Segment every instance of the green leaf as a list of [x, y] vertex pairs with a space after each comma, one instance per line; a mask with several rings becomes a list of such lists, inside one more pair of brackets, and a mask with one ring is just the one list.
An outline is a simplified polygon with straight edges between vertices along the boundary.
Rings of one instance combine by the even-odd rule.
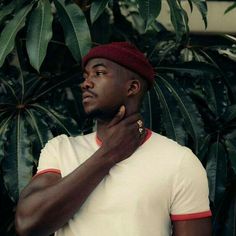
[[167, 0], [170, 9], [171, 21], [173, 26], [176, 34], [176, 38], [178, 42], [179, 41], [181, 40], [183, 35], [189, 33], [188, 20], [186, 17], [187, 16], [185, 11], [181, 6], [180, 2], [175, 0]]
[[197, 156], [202, 163], [204, 161], [207, 156], [207, 152], [208, 154], [211, 139], [211, 135], [208, 135], [205, 137], [204, 138], [199, 149], [199, 153], [195, 153], [197, 154]]
[[33, 5], [34, 4], [29, 4], [18, 12], [10, 22], [6, 25], [1, 34], [0, 39], [0, 67], [2, 66], [4, 62], [7, 55], [11, 52], [14, 47], [15, 43], [15, 38], [20, 29], [24, 27], [25, 23], [26, 17], [31, 9]]
[[66, 44], [69, 48], [73, 56], [78, 63], [84, 55], [88, 52], [91, 46], [91, 40], [89, 28], [85, 17], [82, 11], [79, 6], [78, 7], [75, 3], [71, 3], [65, 4], [63, 0], [55, 0], [54, 2], [56, 7], [58, 11], [58, 13], [64, 32]]
[[228, 123], [232, 121], [232, 120], [236, 120], [236, 104], [233, 105], [229, 106], [228, 106], [225, 112], [222, 116], [221, 118], [226, 122]]
[[77, 86], [73, 86], [73, 87], [66, 89], [67, 101], [69, 102], [65, 104], [68, 109], [68, 113], [69, 113], [71, 118], [77, 121], [78, 129], [82, 130], [89, 129], [91, 130], [93, 125], [89, 125], [88, 123], [88, 127], [85, 127], [85, 122], [89, 120], [90, 119], [87, 119], [85, 114], [82, 102], [82, 94], [80, 88]]
[[49, 1], [47, 0], [39, 0], [38, 5], [34, 10], [31, 15], [29, 22], [26, 42], [26, 46], [30, 61], [31, 65], [38, 71], [39, 71], [41, 65], [46, 55], [48, 44], [52, 36], [52, 23], [53, 17], [51, 11], [51, 6]]
[[147, 29], [150, 25], [157, 17], [160, 13], [161, 9], [161, 0], [138, 0], [139, 10], [140, 14], [144, 20], [145, 24], [145, 29]]
[[39, 113], [33, 109], [26, 109], [26, 111], [28, 115], [28, 122], [33, 130], [34, 130], [35, 134], [35, 135], [37, 138], [41, 148], [43, 148], [46, 142], [53, 137], [53, 136], [48, 126], [45, 121], [41, 118]]
[[38, 110], [41, 114], [47, 115], [51, 120], [54, 127], [56, 126], [60, 128], [63, 133], [65, 132], [66, 133], [69, 135], [79, 134], [78, 133], [78, 128], [75, 121], [69, 117], [65, 117], [62, 113], [59, 113], [55, 110], [51, 108], [38, 104], [34, 104], [31, 106]]
[[92, 24], [96, 21], [103, 12], [105, 9], [107, 5], [110, 1], [111, 0], [96, 0], [92, 2], [90, 13], [91, 20]]
[[191, 13], [193, 10], [193, 5], [192, 0], [188, 0], [188, 2], [190, 7]]
[[0, 11], [0, 24], [4, 18], [8, 15], [11, 14], [15, 7], [15, 2], [13, 1], [11, 2], [7, 5], [3, 7], [2, 8]]
[[221, 199], [224, 194], [226, 188], [227, 174], [227, 160], [226, 151], [223, 145], [218, 140], [210, 146], [206, 168], [209, 184], [210, 193], [209, 197], [212, 202], [217, 205]]
[[180, 115], [175, 102], [173, 100], [170, 93], [166, 87], [159, 81], [154, 83], [154, 89], [156, 93], [156, 94], [159, 98], [162, 110], [162, 117], [167, 136], [172, 139], [177, 141], [179, 143], [184, 145], [186, 141], [186, 131], [184, 130], [183, 119]]
[[165, 76], [163, 74], [161, 77], [159, 73], [158, 79], [171, 91], [171, 95], [175, 98], [178, 104], [178, 108], [179, 108], [183, 116], [185, 122], [186, 128], [193, 139], [194, 141], [194, 145], [195, 153], [198, 153], [199, 151], [201, 139], [205, 134], [205, 132], [203, 128], [203, 122], [199, 113], [195, 105], [188, 95], [181, 88], [175, 81], [167, 76], [163, 77]]
[[16, 94], [16, 92], [13, 86], [7, 81], [6, 81], [2, 78], [0, 78], [1, 83], [5, 86], [7, 93], [9, 99], [10, 96], [11, 100], [18, 101], [19, 101], [19, 99]]
[[185, 73], [190, 74], [194, 76], [201, 75], [201, 76], [207, 74], [211, 73], [212, 74], [218, 75], [219, 72], [216, 67], [210, 64], [205, 63], [201, 62], [184, 62], [186, 63], [181, 63], [173, 65], [166, 65], [162, 67], [157, 67], [157, 71], [164, 72], [175, 72], [179, 73], [183, 75]]
[[8, 190], [11, 197], [14, 201], [17, 201], [19, 194], [29, 181], [32, 177], [33, 159], [30, 148], [31, 146], [30, 140], [27, 133], [26, 124], [24, 116], [19, 112], [16, 116], [14, 120], [12, 120], [12, 131], [9, 136], [8, 143], [4, 160], [2, 162], [3, 172], [3, 176], [5, 184]]
[[225, 143], [228, 154], [231, 164], [233, 171], [234, 169], [235, 176], [236, 174], [236, 139], [233, 140], [233, 139], [229, 140], [226, 140]]
[[207, 13], [208, 9], [207, 8], [207, 4], [205, 0], [191, 0], [196, 6], [198, 9], [201, 15], [205, 25], [205, 28], [207, 28]]
[[223, 37], [234, 43], [236, 43], [236, 37], [232, 36], [234, 35], [224, 34]]
[[143, 117], [145, 122], [145, 127], [149, 127], [147, 128], [152, 129], [152, 122], [153, 124], [152, 117], [152, 106], [150, 92], [148, 91], [143, 101], [141, 114], [142, 114]]
[[9, 129], [9, 125], [12, 118], [12, 115], [10, 115], [10, 116], [4, 119], [0, 124], [0, 165], [5, 155], [4, 143], [5, 144], [7, 140], [7, 133]]
[[236, 3], [234, 3], [226, 9], [224, 13], [225, 14], [234, 9], [235, 7], [236, 9]]
[[200, 85], [203, 93], [207, 95], [205, 95], [205, 100], [207, 101], [207, 105], [208, 107], [214, 115], [216, 117], [218, 117], [224, 112], [228, 105], [227, 103], [229, 102], [227, 96], [226, 97], [227, 91], [227, 90], [225, 86], [222, 82], [223, 81], [216, 80], [204, 79], [200, 81], [201, 83]]

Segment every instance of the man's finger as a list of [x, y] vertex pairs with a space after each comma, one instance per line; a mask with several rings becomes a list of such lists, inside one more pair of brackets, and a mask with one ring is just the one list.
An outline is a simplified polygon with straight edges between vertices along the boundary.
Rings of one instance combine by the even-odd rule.
[[108, 128], [113, 126], [120, 122], [124, 117], [125, 113], [125, 107], [126, 106], [122, 105], [117, 113], [108, 125]]

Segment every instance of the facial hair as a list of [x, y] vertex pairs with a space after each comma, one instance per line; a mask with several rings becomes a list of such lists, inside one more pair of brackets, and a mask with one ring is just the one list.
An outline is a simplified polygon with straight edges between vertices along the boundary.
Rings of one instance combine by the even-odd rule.
[[111, 108], [108, 110], [103, 109], [99, 109], [93, 110], [87, 113], [86, 112], [86, 117], [88, 118], [92, 118], [92, 119], [108, 121], [114, 118], [114, 116], [118, 113], [120, 106], [116, 106], [116, 107]]

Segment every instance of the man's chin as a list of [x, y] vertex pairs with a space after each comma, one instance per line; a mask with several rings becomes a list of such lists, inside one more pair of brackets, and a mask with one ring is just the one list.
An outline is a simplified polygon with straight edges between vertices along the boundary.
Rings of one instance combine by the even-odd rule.
[[115, 112], [111, 110], [107, 112], [108, 111], [104, 111], [97, 109], [98, 110], [85, 111], [85, 114], [87, 118], [97, 119], [104, 120], [108, 120], [112, 119], [117, 112]]

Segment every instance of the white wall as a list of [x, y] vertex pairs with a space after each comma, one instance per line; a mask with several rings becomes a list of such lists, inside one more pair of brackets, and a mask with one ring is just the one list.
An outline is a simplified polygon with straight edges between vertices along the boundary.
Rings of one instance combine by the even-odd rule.
[[[206, 30], [201, 15], [196, 7], [194, 7], [192, 14], [187, 1], [182, 1], [183, 3], [182, 5], [187, 12], [189, 17], [189, 25], [191, 32], [204, 33], [225, 33], [236, 34], [236, 7], [225, 15], [224, 12], [228, 7], [234, 3], [234, 1], [228, 2], [210, 1], [207, 2], [208, 10], [208, 14], [207, 18], [208, 22], [208, 26]], [[162, 10], [160, 15], [158, 16], [157, 20], [161, 22], [169, 30], [174, 30], [170, 22], [169, 12], [169, 8], [167, 2], [162, 1]]]

